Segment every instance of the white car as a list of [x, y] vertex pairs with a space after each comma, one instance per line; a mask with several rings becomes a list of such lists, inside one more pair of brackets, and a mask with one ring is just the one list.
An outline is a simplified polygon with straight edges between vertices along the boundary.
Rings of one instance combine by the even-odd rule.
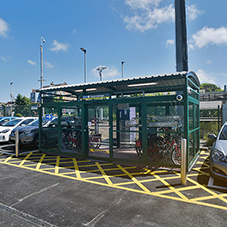
[[25, 117], [21, 118], [17, 118], [10, 121], [1, 126], [0, 127], [0, 142], [8, 142], [9, 140], [9, 136], [12, 130], [16, 128], [17, 127], [21, 126], [25, 126], [32, 123], [33, 121], [37, 120], [37, 117]]
[[210, 154], [210, 165], [211, 175], [215, 178], [219, 178], [223, 180], [227, 181], [227, 122], [225, 122], [217, 136], [213, 134], [208, 135], [208, 138], [211, 138], [215, 140], [213, 147]]

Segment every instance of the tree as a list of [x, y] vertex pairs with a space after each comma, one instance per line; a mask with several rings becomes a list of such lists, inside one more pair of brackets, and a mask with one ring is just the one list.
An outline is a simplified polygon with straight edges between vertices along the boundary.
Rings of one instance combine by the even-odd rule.
[[30, 99], [24, 96], [23, 95], [23, 98], [21, 94], [18, 94], [16, 98], [15, 103], [17, 106], [22, 105], [29, 105], [30, 103]]
[[19, 114], [23, 116], [28, 116], [29, 114], [30, 106], [29, 108], [30, 103], [30, 99], [24, 96], [23, 95], [23, 98], [21, 94], [18, 94], [15, 101], [15, 115], [18, 115]]
[[214, 84], [207, 83], [203, 83], [202, 85], [201, 83], [200, 89], [204, 89], [206, 93], [207, 92], [217, 92], [224, 91], [222, 89]]

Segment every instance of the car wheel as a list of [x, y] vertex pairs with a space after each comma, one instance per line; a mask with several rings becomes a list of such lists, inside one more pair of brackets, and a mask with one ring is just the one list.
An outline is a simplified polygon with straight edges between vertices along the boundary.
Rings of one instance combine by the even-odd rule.
[[[39, 148], [39, 135], [36, 135], [33, 141], [33, 145], [35, 148]], [[46, 141], [44, 136], [42, 136], [41, 146], [42, 148], [46, 146], [45, 145]]]
[[33, 141], [33, 145], [35, 148], [39, 148], [39, 137], [40, 136], [36, 135]]

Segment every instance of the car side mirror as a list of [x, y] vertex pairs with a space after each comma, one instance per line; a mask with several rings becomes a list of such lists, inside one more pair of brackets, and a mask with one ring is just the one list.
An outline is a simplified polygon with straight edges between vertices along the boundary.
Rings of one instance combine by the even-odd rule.
[[208, 138], [216, 140], [217, 138], [218, 137], [214, 134], [210, 134], [209, 133]]

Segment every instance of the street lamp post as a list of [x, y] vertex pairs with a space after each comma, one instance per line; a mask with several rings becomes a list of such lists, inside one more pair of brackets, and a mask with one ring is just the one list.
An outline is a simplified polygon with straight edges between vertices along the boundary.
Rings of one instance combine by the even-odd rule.
[[12, 88], [13, 82], [11, 82], [10, 85], [10, 116], [12, 116], [12, 105], [13, 97]]
[[80, 48], [84, 53], [84, 83], [86, 83], [86, 54], [87, 50], [82, 47]]
[[123, 64], [126, 62], [124, 61], [121, 62], [122, 66], [122, 79], [123, 77]]
[[40, 78], [40, 88], [44, 87], [43, 86], [43, 81], [45, 81], [43, 78], [43, 50], [42, 43], [45, 43], [45, 41], [44, 37], [41, 37], [40, 53], [40, 75], [41, 73]]
[[105, 65], [104, 67], [97, 67], [99, 68], [95, 69], [99, 71], [100, 78], [100, 81], [102, 81], [102, 71], [106, 69]]
[[[44, 37], [41, 37], [40, 53], [40, 88], [44, 87], [43, 86], [43, 81], [45, 81], [43, 78], [43, 50], [42, 43], [45, 43], [45, 41]], [[41, 105], [43, 102], [42, 96], [40, 93]], [[44, 108], [42, 108], [42, 116], [44, 116]]]

